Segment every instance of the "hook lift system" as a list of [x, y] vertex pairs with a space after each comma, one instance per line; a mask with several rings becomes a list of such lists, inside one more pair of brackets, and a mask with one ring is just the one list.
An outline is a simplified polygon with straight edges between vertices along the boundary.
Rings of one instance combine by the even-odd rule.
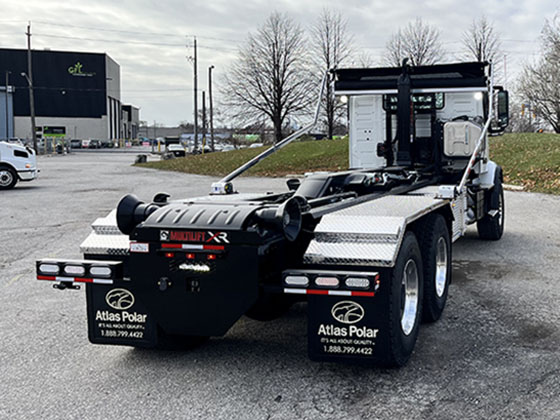
[[[95, 220], [92, 232], [81, 245], [84, 260], [40, 259], [36, 264], [38, 280], [52, 281], [59, 290], [86, 284], [89, 341], [93, 343], [144, 347], [193, 346], [213, 336], [223, 336], [242, 315], [268, 321], [282, 315], [294, 302], [307, 301], [309, 354], [312, 360], [403, 366], [414, 349], [421, 322], [438, 321], [445, 307], [451, 276], [451, 246], [464, 234], [468, 225], [476, 224], [481, 239], [499, 240], [504, 230], [504, 204], [501, 168], [488, 158], [488, 136], [502, 133], [508, 124], [508, 93], [492, 83], [491, 64], [479, 62], [410, 67], [404, 60], [402, 68], [334, 69], [323, 77], [313, 121], [212, 185], [210, 196], [169, 201], [169, 194], [159, 193], [147, 204], [128, 194], [108, 216]], [[313, 129], [318, 119], [325, 83], [334, 83], [334, 93], [348, 104], [350, 170], [307, 174], [303, 180], [288, 180], [288, 190], [272, 194], [236, 193], [232, 180], [263, 159]]]

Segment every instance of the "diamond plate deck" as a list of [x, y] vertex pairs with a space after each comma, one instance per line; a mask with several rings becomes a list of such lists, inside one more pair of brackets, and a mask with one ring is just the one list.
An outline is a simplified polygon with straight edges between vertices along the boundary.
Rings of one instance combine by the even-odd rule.
[[106, 217], [99, 218], [94, 221], [92, 225], [93, 232], [84, 240], [80, 247], [80, 251], [84, 254], [107, 255], [129, 255], [130, 240], [128, 236], [121, 233], [117, 226], [116, 217], [116, 210], [112, 210]]
[[106, 217], [98, 218], [92, 223], [92, 227], [95, 233], [101, 235], [118, 235], [122, 234], [118, 228], [116, 218], [116, 209], [109, 213]]
[[426, 187], [405, 195], [388, 196], [334, 212], [323, 216], [315, 231], [315, 236], [308, 247], [304, 256], [304, 264], [350, 265], [361, 266], [394, 266], [401, 243], [408, 224], [428, 213], [436, 209], [449, 204], [449, 200], [436, 198], [437, 187]]

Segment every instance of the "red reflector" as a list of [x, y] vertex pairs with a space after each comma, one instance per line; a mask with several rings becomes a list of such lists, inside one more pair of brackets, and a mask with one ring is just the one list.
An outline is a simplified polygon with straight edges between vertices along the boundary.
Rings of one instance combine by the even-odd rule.
[[195, 254], [193, 253], [187, 253], [186, 256], [187, 259], [195, 259]]
[[172, 258], [176, 255], [172, 252], [166, 252], [165, 255], [165, 257], [170, 258]]
[[162, 248], [174, 248], [174, 249], [178, 248], [182, 248], [182, 244], [172, 244], [164, 243], [160, 246], [162, 246]]
[[220, 245], [205, 245], [204, 244], [203, 249], [208, 250], [224, 250], [224, 246]]
[[217, 258], [215, 254], [209, 254], [207, 257], [208, 260], [216, 260], [216, 258]]
[[373, 292], [366, 292], [352, 291], [351, 294], [353, 296], [361, 296], [370, 297], [374, 297], [375, 293]]
[[50, 281], [56, 280], [56, 278], [55, 276], [51, 276], [37, 275], [37, 279], [40, 280], [52, 280]]
[[324, 290], [308, 289], [307, 292], [307, 294], [326, 295], [328, 295], [328, 290]]

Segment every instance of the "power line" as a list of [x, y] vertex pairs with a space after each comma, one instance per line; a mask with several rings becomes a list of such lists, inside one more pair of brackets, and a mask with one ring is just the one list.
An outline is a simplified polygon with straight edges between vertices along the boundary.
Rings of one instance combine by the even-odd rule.
[[[143, 41], [118, 40], [112, 39], [91, 38], [59, 35], [42, 33], [35, 33], [34, 36], [53, 38], [77, 40], [95, 42], [121, 43], [123, 44], [144, 45], [165, 46], [189, 48], [193, 48], [191, 45], [187, 45], [183, 43], [166, 43]], [[200, 48], [212, 50], [216, 50], [228, 52], [235, 52], [238, 51], [234, 48], [228, 48], [208, 46], [199, 46]]]
[[[115, 91], [119, 91], [119, 89], [91, 88], [80, 88], [66, 87], [34, 86], [34, 90], [42, 90], [65, 91], [73, 91], [96, 92]], [[164, 89], [120, 89], [120, 93], [135, 92], [140, 92], [144, 93], [149, 92], [179, 92], [192, 91], [192, 88], [168, 88]], [[16, 89], [29, 89], [29, 86], [15, 86]]]
[[[147, 35], [154, 36], [182, 37], [191, 37], [196, 36], [194, 35], [183, 35], [176, 33], [147, 32], [133, 31], [114, 29], [94, 27], [82, 26], [69, 24], [65, 24], [55, 23], [44, 21], [35, 21], [33, 22], [47, 25], [61, 27], [67, 27], [90, 30], [94, 31], [111, 32], [127, 34]], [[223, 41], [228, 42], [240, 42], [242, 41], [230, 38], [222, 38], [218, 37], [202, 36], [196, 35], [198, 38], [206, 39]]]
[[162, 43], [142, 41], [119, 40], [99, 39], [80, 37], [59, 35], [40, 33], [35, 33], [34, 36], [54, 38], [68, 39], [89, 41], [98, 42], [121, 43], [128, 44], [151, 45], [164, 46], [185, 47], [185, 43]]

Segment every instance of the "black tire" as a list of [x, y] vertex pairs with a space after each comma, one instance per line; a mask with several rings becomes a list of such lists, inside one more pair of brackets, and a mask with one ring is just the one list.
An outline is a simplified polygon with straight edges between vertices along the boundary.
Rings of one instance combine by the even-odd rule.
[[445, 218], [440, 214], [430, 214], [419, 228], [419, 232], [420, 246], [423, 260], [424, 294], [423, 301], [422, 320], [425, 322], [435, 322], [440, 318], [445, 306], [448, 294], [448, 290], [451, 279], [451, 244], [449, 232]]
[[[418, 242], [413, 232], [407, 232], [403, 240], [392, 275], [391, 286], [389, 297], [389, 314], [390, 348], [389, 352], [388, 365], [396, 367], [403, 366], [408, 360], [414, 348], [418, 334], [422, 311], [423, 287], [423, 270], [421, 253]], [[404, 290], [405, 270], [407, 270], [407, 276], [416, 286], [416, 311], [407, 317], [410, 322], [405, 322], [404, 313], [406, 300]], [[415, 275], [416, 281], [412, 281]]]
[[[502, 170], [498, 166], [495, 175], [493, 188], [486, 193], [487, 206], [486, 204], [487, 214], [477, 222], [477, 228], [480, 239], [489, 240], [498, 240], [502, 237], [504, 229], [505, 213], [505, 206], [502, 182]], [[493, 217], [488, 213], [493, 210], [498, 210], [498, 213]]]
[[279, 318], [287, 312], [294, 302], [290, 297], [276, 294], [269, 294], [260, 297], [258, 301], [247, 311], [245, 315], [250, 318], [259, 321], [268, 321]]
[[8, 166], [0, 166], [0, 190], [6, 190], [11, 189], [17, 184], [18, 178], [16, 171], [12, 168]]

